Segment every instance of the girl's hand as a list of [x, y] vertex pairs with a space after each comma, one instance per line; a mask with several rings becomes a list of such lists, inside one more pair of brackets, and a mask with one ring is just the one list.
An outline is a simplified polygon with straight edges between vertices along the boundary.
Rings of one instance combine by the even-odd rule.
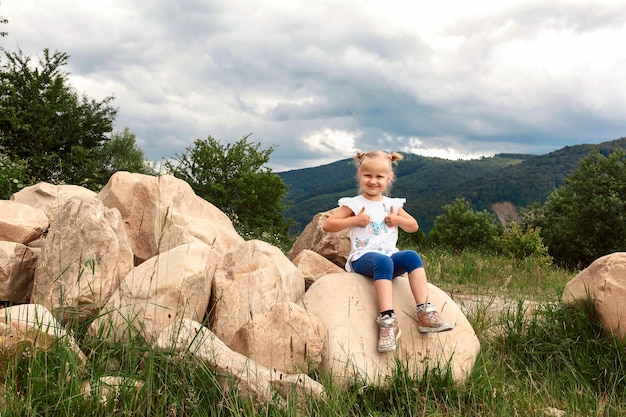
[[390, 212], [384, 219], [385, 224], [389, 227], [395, 227], [399, 225], [399, 217], [395, 212], [394, 214], [394, 209], [395, 208], [391, 207]]
[[401, 207], [395, 214], [392, 206], [389, 215], [385, 217], [385, 222], [388, 227], [397, 226], [405, 231], [405, 232], [412, 233], [416, 232], [420, 227], [415, 219]]
[[367, 227], [371, 217], [365, 213], [365, 207], [356, 215], [348, 206], [341, 206], [333, 211], [323, 224], [322, 228], [325, 232], [334, 233], [352, 227]]
[[370, 221], [370, 217], [369, 215], [365, 213], [365, 207], [363, 207], [360, 212], [356, 215], [354, 217], [355, 226], [364, 227], [368, 226], [368, 225]]

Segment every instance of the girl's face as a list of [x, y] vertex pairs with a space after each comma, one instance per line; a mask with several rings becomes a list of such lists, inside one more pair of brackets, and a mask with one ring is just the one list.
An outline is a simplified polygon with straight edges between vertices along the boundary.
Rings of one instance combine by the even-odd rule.
[[372, 200], [381, 200], [387, 190], [392, 178], [392, 174], [389, 160], [385, 158], [376, 158], [364, 160], [358, 171], [359, 186], [365, 198]]

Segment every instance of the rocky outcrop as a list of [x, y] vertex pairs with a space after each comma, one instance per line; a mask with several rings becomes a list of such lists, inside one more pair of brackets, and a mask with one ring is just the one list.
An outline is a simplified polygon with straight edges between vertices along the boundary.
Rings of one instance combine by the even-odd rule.
[[517, 208], [514, 204], [508, 201], [499, 202], [493, 203], [491, 207], [493, 211], [494, 211], [499, 222], [505, 227], [513, 222], [519, 223], [521, 221], [521, 217]]

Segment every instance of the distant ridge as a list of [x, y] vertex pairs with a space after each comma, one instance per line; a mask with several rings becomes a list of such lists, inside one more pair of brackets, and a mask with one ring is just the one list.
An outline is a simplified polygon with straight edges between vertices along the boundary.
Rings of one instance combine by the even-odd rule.
[[[535, 203], [543, 204], [548, 195], [564, 181], [578, 165], [579, 161], [593, 149], [597, 149], [605, 156], [617, 149], [626, 149], [626, 137], [594, 145], [587, 144], [568, 146], [544, 155], [516, 154], [500, 154], [475, 160], [459, 160], [455, 161], [404, 153], [405, 158], [396, 167], [397, 179], [391, 196], [407, 198], [406, 209], [417, 218], [423, 231], [428, 234], [433, 227], [435, 217], [443, 212], [442, 206], [453, 202], [456, 198], [465, 197], [477, 211], [485, 209], [493, 212], [493, 203], [511, 203], [516, 207], [523, 207]], [[346, 159], [317, 167], [294, 170], [278, 173], [289, 187], [288, 199], [292, 205], [285, 213], [286, 217], [293, 219], [297, 223], [292, 232], [297, 234], [310, 222], [314, 215], [336, 207], [338, 198], [357, 194], [356, 171], [351, 159]]]

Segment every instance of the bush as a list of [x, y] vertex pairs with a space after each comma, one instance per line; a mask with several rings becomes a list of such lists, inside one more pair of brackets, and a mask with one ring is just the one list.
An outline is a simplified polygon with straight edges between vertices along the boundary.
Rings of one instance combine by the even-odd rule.
[[497, 221], [496, 216], [484, 210], [479, 212], [472, 209], [469, 202], [463, 198], [457, 198], [454, 203], [443, 206], [444, 214], [437, 216], [435, 220], [434, 227], [430, 234], [430, 238], [432, 243], [439, 245], [458, 251], [465, 249], [492, 250], [496, 250], [498, 244], [497, 240], [502, 232], [502, 227]]
[[540, 235], [540, 229], [530, 228], [523, 230], [521, 226], [514, 222], [509, 225], [503, 232], [499, 239], [499, 243], [502, 254], [510, 258], [521, 259], [532, 256], [536, 257], [542, 260], [548, 265], [552, 263], [552, 258], [548, 253], [548, 248], [544, 245], [543, 240]]

